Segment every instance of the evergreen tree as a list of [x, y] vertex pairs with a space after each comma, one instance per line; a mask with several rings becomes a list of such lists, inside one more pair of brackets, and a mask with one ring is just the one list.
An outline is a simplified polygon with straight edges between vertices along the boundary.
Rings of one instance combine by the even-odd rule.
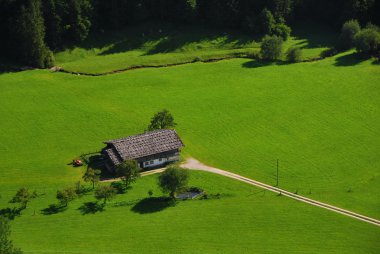
[[44, 68], [52, 66], [52, 53], [46, 45], [44, 41], [45, 37], [45, 29], [44, 22], [41, 10], [41, 0], [26, 0], [25, 4], [21, 5], [20, 9], [16, 16], [13, 24], [14, 28], [13, 32], [15, 41], [17, 45], [14, 52], [19, 57], [19, 61], [34, 67]]
[[46, 0], [44, 1], [43, 2], [43, 12], [45, 21], [46, 33], [46, 42], [50, 48], [55, 49], [62, 47], [62, 29], [63, 31], [62, 23], [62, 19], [57, 9], [61, 7], [62, 8], [57, 0]]
[[263, 9], [259, 16], [258, 20], [256, 21], [256, 25], [257, 29], [255, 30], [260, 34], [267, 34], [267, 35], [271, 34], [273, 30], [275, 27], [275, 20], [272, 14], [267, 8]]
[[[65, 36], [68, 44], [83, 41], [88, 35], [90, 30], [91, 24], [90, 19], [90, 15], [92, 8], [92, 6], [89, 0], [69, 0], [67, 3], [67, 20], [65, 20], [66, 24]], [[113, 17], [109, 17], [112, 19]]]

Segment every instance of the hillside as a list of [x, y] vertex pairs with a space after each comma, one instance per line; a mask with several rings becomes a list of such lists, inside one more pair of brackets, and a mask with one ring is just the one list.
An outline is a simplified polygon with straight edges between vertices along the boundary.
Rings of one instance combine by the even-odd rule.
[[[145, 69], [98, 77], [90, 77], [38, 70], [0, 74], [0, 110], [1, 120], [0, 147], [2, 158], [0, 181], [1, 207], [10, 206], [7, 202], [19, 187], [24, 186], [44, 194], [31, 203], [21, 216], [12, 222], [14, 242], [27, 253], [57, 253], [64, 249], [66, 253], [85, 253], [97, 251], [101, 253], [125, 253], [141, 247], [140, 239], [148, 236], [149, 242], [144, 244], [146, 253], [153, 253], [157, 246], [165, 253], [176, 252], [180, 243], [183, 251], [203, 249], [210, 253], [224, 250], [229, 253], [248, 252], [253, 248], [272, 253], [294, 253], [294, 249], [322, 253], [376, 253], [380, 248], [377, 240], [380, 233], [377, 227], [267, 193], [263, 194], [251, 187], [214, 176], [192, 173], [194, 184], [204, 188], [211, 193], [226, 193], [220, 200], [185, 202], [160, 212], [141, 214], [132, 211], [133, 204], [147, 197], [147, 189], [154, 188], [155, 195], [160, 196], [154, 177], [145, 178], [136, 183], [131, 191], [110, 203], [104, 212], [94, 215], [81, 215], [79, 207], [94, 198], [90, 195], [74, 202], [66, 212], [44, 216], [41, 211], [55, 201], [56, 190], [64, 186], [71, 186], [79, 180], [84, 169], [67, 165], [81, 153], [99, 151], [102, 147], [102, 141], [142, 132], [155, 112], [163, 108], [170, 109], [178, 124], [177, 130], [186, 144], [185, 156], [190, 155], [205, 163], [275, 185], [276, 159], [280, 160], [280, 187], [319, 200], [374, 217], [379, 219], [380, 160], [378, 159], [380, 106], [378, 85], [380, 81], [378, 60], [359, 61], [351, 51], [321, 61], [295, 64], [267, 64], [247, 59], [227, 60], [215, 63], [197, 63], [169, 68]], [[273, 242], [267, 235], [275, 235], [279, 241]], [[118, 244], [112, 244], [111, 239], [117, 239]], [[129, 206], [117, 207], [120, 202]]]

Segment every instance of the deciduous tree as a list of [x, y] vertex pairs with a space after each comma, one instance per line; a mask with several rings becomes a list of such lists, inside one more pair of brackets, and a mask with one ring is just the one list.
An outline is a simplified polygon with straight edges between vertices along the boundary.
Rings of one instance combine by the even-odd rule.
[[380, 49], [380, 33], [375, 29], [371, 28], [367, 28], [362, 30], [355, 36], [355, 46], [358, 52], [369, 54], [374, 54], [379, 53]]
[[95, 194], [95, 198], [99, 200], [103, 200], [103, 203], [106, 204], [106, 202], [112, 199], [116, 195], [117, 191], [116, 189], [111, 186], [100, 186], [96, 189]]
[[56, 197], [59, 201], [60, 203], [66, 207], [70, 201], [74, 200], [77, 196], [75, 189], [70, 187], [62, 190], [57, 191]]
[[148, 130], [150, 131], [162, 129], [168, 129], [173, 128], [177, 125], [174, 121], [174, 119], [172, 115], [167, 109], [163, 109], [163, 110], [155, 114], [153, 118], [152, 118], [149, 127], [148, 125]]
[[132, 183], [136, 181], [139, 176], [140, 178], [140, 172], [139, 174], [140, 169], [138, 166], [137, 162], [134, 160], [127, 160], [125, 161], [116, 167], [116, 174], [120, 177], [121, 177], [125, 184], [125, 187], [127, 187]]
[[37, 193], [35, 191], [31, 193], [27, 188], [20, 188], [17, 192], [15, 196], [10, 200], [10, 203], [18, 203], [21, 205], [21, 209], [25, 209], [30, 201], [31, 200], [37, 197]]
[[178, 190], [185, 188], [187, 186], [189, 178], [189, 175], [188, 170], [173, 166], [168, 168], [159, 176], [159, 185], [163, 192], [168, 193], [172, 199], [175, 199], [175, 196]]
[[93, 189], [95, 188], [95, 184], [99, 182], [100, 178], [101, 171], [93, 168], [89, 167], [84, 174], [83, 177], [82, 177], [85, 182], [91, 182], [92, 184]]

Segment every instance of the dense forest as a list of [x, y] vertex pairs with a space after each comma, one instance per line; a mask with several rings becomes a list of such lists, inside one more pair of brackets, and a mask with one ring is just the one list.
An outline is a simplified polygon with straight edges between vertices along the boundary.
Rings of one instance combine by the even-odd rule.
[[380, 0], [227, 0], [0, 0], [0, 29], [2, 36], [0, 43], [1, 58], [7, 59], [19, 64], [38, 67], [48, 67], [53, 65], [54, 59], [52, 51], [59, 50], [84, 40], [92, 32], [122, 29], [147, 20], [162, 20], [179, 23], [202, 23], [207, 25], [239, 29], [243, 32], [262, 35], [273, 34], [285, 38], [289, 35], [292, 25], [308, 20], [320, 23], [327, 23], [339, 29], [346, 20], [355, 19], [362, 25], [369, 23], [380, 24]]

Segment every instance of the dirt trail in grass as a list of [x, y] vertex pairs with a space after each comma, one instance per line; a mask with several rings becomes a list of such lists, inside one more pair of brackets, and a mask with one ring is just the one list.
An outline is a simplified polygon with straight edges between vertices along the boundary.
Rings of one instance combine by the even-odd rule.
[[200, 170], [209, 172], [221, 175], [244, 182], [269, 191], [283, 195], [296, 200], [316, 206], [335, 212], [369, 223], [375, 225], [380, 226], [380, 221], [376, 219], [372, 218], [350, 211], [334, 206], [321, 202], [304, 197], [290, 192], [279, 188], [268, 185], [264, 183], [253, 180], [221, 169], [215, 168], [205, 165], [198, 161], [193, 158], [189, 158], [186, 162], [181, 165], [181, 167], [190, 169], [195, 170]]

